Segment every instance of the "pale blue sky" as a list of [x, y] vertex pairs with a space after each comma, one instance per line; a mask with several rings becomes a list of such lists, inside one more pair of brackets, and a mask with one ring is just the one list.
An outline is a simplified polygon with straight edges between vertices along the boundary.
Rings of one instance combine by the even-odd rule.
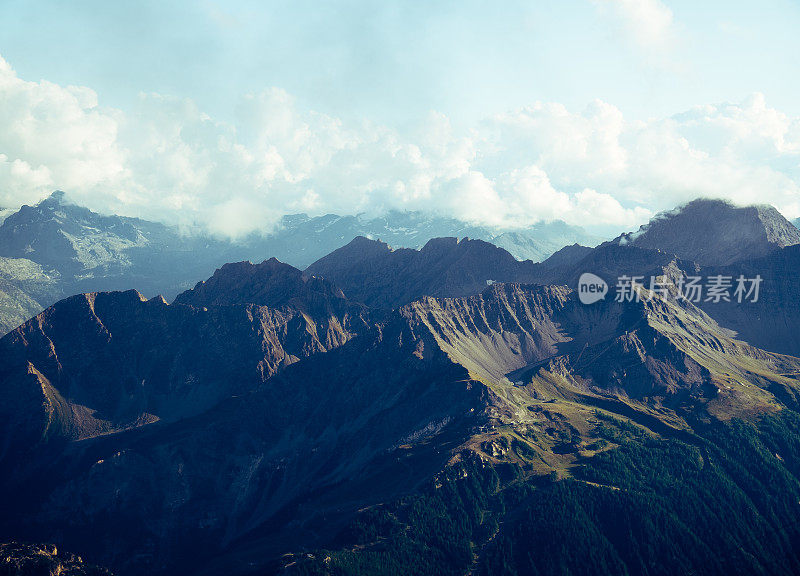
[[674, 44], [653, 53], [639, 45], [605, 5], [583, 0], [526, 2], [448, 1], [278, 1], [274, 2], [212, 1], [54, 1], [4, 0], [0, 5], [0, 52], [24, 78], [91, 86], [106, 104], [126, 108], [140, 91], [190, 97], [215, 118], [231, 117], [241, 94], [280, 86], [310, 108], [342, 117], [365, 117], [395, 127], [435, 109], [465, 123], [539, 100], [560, 102], [575, 110], [598, 98], [614, 104], [629, 118], [664, 116], [697, 104], [740, 100], [754, 92], [763, 92], [771, 105], [791, 114], [800, 113], [800, 1], [684, 1], [667, 3], [673, 14]]

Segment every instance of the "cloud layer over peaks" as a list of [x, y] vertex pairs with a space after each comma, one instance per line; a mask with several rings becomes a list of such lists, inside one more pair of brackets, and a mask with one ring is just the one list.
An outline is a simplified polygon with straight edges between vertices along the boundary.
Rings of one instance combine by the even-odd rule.
[[378, 214], [389, 209], [433, 211], [484, 224], [514, 228], [557, 218], [576, 224], [621, 229], [634, 228], [656, 212], [700, 196], [725, 197], [741, 203], [771, 202], [792, 218], [800, 215], [800, 121], [769, 107], [759, 94], [739, 104], [702, 105], [670, 117], [630, 123], [614, 105], [596, 100], [579, 113], [556, 103], [537, 102], [520, 109], [494, 114], [470, 129], [458, 129], [442, 114], [432, 113], [404, 133], [368, 122], [350, 123], [300, 107], [289, 94], [277, 87], [241, 98], [233, 125], [205, 115], [192, 101], [155, 94], [141, 94], [133, 110], [105, 108], [93, 89], [20, 79], [10, 65], [0, 57], [0, 207], [34, 203], [57, 188], [67, 190], [73, 199], [98, 211], [113, 212], [203, 228], [229, 237], [270, 228], [285, 212]]

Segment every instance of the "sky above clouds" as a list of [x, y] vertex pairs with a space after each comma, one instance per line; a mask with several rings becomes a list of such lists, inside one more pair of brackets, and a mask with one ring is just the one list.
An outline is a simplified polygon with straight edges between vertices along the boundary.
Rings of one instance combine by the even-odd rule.
[[233, 236], [270, 228], [285, 212], [378, 214], [389, 209], [425, 210], [490, 225], [518, 227], [556, 218], [608, 233], [637, 227], [655, 213], [700, 196], [724, 197], [740, 203], [770, 202], [792, 218], [800, 216], [800, 34], [800, 5], [796, 2], [674, 2], [658, 0], [584, 0], [528, 2], [318, 2], [156, 2], [42, 1], [4, 0], [0, 10], [0, 207], [34, 203], [57, 187], [94, 210], [140, 216]]

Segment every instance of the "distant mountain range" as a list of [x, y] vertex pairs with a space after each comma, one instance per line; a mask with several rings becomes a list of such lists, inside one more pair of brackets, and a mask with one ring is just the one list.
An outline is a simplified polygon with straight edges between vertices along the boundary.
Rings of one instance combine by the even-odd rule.
[[[596, 248], [568, 245], [540, 263], [516, 260], [507, 250], [480, 239], [433, 238], [418, 248], [393, 248], [380, 240], [358, 236], [302, 270], [277, 260], [227, 263], [170, 302], [132, 290], [79, 294], [59, 301], [0, 339], [0, 541], [52, 542], [118, 574], [583, 574], [791, 574], [800, 572], [800, 337], [800, 236], [776, 211], [699, 200]], [[46, 245], [83, 255], [60, 267], [73, 283], [87, 270], [134, 266], [129, 253], [157, 237], [157, 230], [113, 219], [114, 242], [14, 245], [18, 255], [43, 253], [30, 278], [61, 258]], [[682, 281], [693, 275], [763, 277], [759, 302], [693, 302], [677, 293]], [[637, 298], [615, 300], [616, 281], [623, 276], [658, 276], [666, 291], [651, 294], [636, 286]], [[584, 272], [596, 274], [611, 286], [607, 298], [586, 306], [574, 290]], [[12, 556], [25, 561], [37, 548], [15, 548]], [[76, 237], [60, 220], [55, 238]]]
[[579, 227], [568, 225], [562, 221], [542, 222], [519, 230], [501, 230], [469, 224], [452, 218], [425, 215], [419, 212], [390, 211], [384, 216], [369, 219], [361, 216], [346, 216], [328, 215], [311, 218], [304, 214], [286, 216], [274, 235], [261, 239], [249, 239], [254, 250], [268, 250], [268, 254], [303, 269], [334, 249], [344, 245], [357, 236], [380, 240], [395, 248], [421, 248], [431, 239], [443, 237], [471, 238], [487, 241], [505, 249], [519, 260], [542, 261], [564, 246], [576, 243], [593, 246], [601, 242], [602, 238], [589, 234]]
[[149, 297], [160, 293], [169, 300], [226, 262], [249, 260], [256, 262], [272, 257], [302, 268], [358, 236], [380, 239], [396, 247], [420, 248], [431, 238], [443, 236], [479, 238], [492, 241], [508, 249], [516, 258], [542, 260], [565, 245], [574, 243], [597, 244], [600, 240], [562, 222], [542, 223], [523, 230], [504, 232], [470, 225], [451, 218], [429, 217], [413, 212], [391, 212], [384, 217], [368, 219], [362, 217], [329, 215], [311, 218], [303, 214], [285, 216], [275, 232], [267, 236], [252, 236], [236, 243], [205, 236], [184, 236], [177, 229], [140, 219], [101, 215], [67, 201], [63, 192], [58, 191], [35, 206], [23, 206], [18, 212], [6, 213], [0, 224], [0, 333], [6, 332], [61, 298], [81, 292], [136, 288]]

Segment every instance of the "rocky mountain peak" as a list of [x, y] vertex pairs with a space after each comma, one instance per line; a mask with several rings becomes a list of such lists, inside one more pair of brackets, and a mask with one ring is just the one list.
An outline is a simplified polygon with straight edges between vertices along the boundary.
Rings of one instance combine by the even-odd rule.
[[55, 190], [46, 198], [39, 202], [39, 205], [43, 205], [47, 204], [58, 205], [65, 203], [65, 199], [66, 195], [64, 191], [59, 190]]
[[[445, 251], [454, 249], [459, 246], [459, 239], [455, 237], [443, 237], [439, 238], [433, 238], [426, 243], [422, 249], [423, 252]], [[469, 238], [464, 238], [463, 241], [469, 241]]]
[[178, 304], [205, 306], [244, 304], [253, 304], [278, 308], [294, 303], [303, 302], [307, 304], [324, 300], [345, 300], [344, 293], [327, 280], [306, 275], [301, 271], [274, 258], [256, 264], [246, 261], [226, 264], [217, 270], [209, 280], [199, 282], [195, 287], [178, 295], [174, 302]]
[[728, 201], [713, 199], [697, 199], [672, 211], [661, 213], [634, 233], [623, 234], [615, 242], [664, 251], [703, 265], [725, 265], [741, 260], [763, 256], [779, 248], [800, 243], [800, 232], [772, 206], [753, 206], [739, 207]]

